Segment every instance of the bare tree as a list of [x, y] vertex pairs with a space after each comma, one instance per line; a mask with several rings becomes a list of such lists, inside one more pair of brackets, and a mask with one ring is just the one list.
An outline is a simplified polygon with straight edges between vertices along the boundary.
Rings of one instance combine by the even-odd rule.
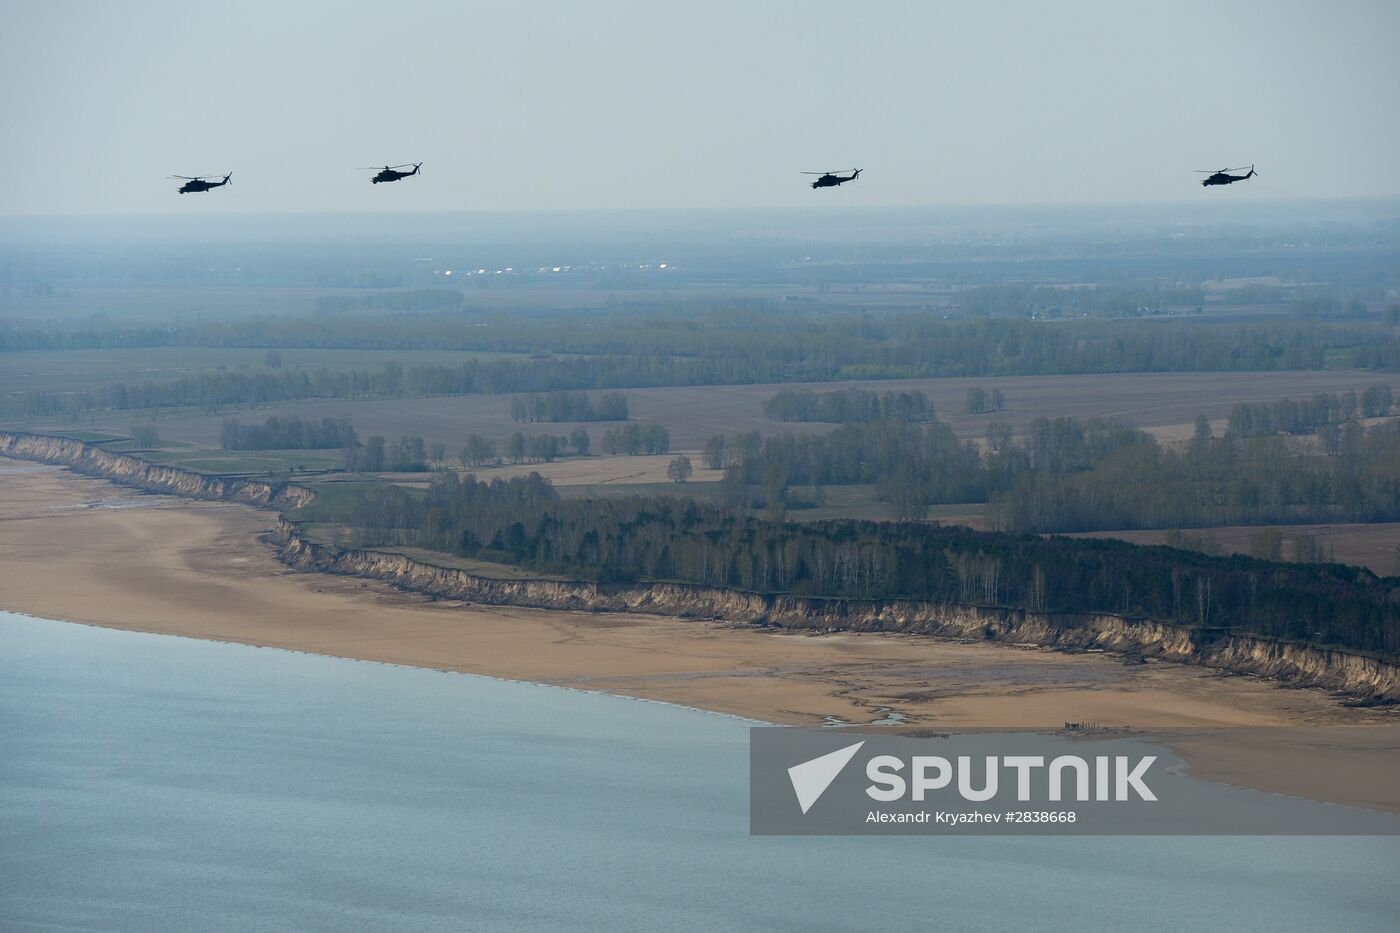
[[130, 431], [132, 443], [136, 448], [147, 449], [155, 447], [160, 443], [157, 431], [154, 425], [148, 423], [133, 426]]
[[667, 475], [675, 483], [685, 483], [691, 476], [693, 472], [692, 464], [688, 456], [682, 455], [672, 460], [667, 469]]

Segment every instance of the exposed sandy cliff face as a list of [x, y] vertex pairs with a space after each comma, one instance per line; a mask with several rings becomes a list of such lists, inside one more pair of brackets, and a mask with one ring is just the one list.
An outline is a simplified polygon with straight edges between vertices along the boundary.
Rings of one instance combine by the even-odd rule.
[[310, 502], [314, 495], [309, 489], [292, 484], [212, 477], [173, 467], [154, 464], [130, 455], [108, 451], [100, 447], [68, 438], [18, 432], [0, 432], [0, 455], [66, 466], [84, 474], [98, 476], [126, 485], [149, 491], [196, 498], [236, 501], [262, 507], [293, 508]]
[[[340, 550], [305, 539], [294, 523], [279, 517], [274, 536], [280, 559], [295, 568], [378, 579], [410, 591], [480, 603], [582, 611], [643, 612], [687, 618], [718, 619], [792, 629], [892, 632], [1037, 645], [1068, 650], [1099, 649], [1264, 676], [1291, 683], [1333, 689], [1359, 696], [1400, 700], [1400, 666], [1364, 656], [1241, 635], [1217, 637], [1172, 624], [1105, 614], [1040, 613], [995, 607], [948, 605], [920, 601], [831, 599], [749, 593], [716, 587], [675, 583], [598, 584], [572, 581], [496, 579], [427, 563], [400, 554], [371, 550]], [[55, 464], [150, 491], [197, 498], [230, 500], [263, 507], [294, 508], [309, 503], [315, 494], [305, 487], [252, 480], [227, 480], [160, 465], [67, 438], [16, 432], [0, 432], [0, 455]]]
[[569, 581], [496, 579], [430, 564], [400, 554], [371, 550], [341, 550], [304, 539], [294, 523], [281, 519], [274, 534], [281, 559], [296, 568], [379, 579], [408, 590], [474, 602], [555, 609], [617, 612], [638, 611], [682, 617], [717, 619], [795, 629], [892, 632], [1037, 645], [1062, 649], [1099, 649], [1264, 676], [1300, 685], [1323, 687], [1366, 697], [1400, 699], [1400, 666], [1345, 652], [1299, 646], [1243, 635], [1210, 638], [1182, 626], [1103, 614], [1052, 614], [988, 607], [947, 605], [909, 600], [855, 600], [763, 595], [707, 586], [672, 583], [602, 584]]

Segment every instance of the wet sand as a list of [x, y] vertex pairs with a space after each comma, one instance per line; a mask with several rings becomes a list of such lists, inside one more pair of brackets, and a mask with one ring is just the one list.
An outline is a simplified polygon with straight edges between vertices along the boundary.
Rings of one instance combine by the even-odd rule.
[[1158, 736], [1192, 762], [1194, 774], [1230, 783], [1400, 812], [1400, 710], [1346, 708], [1324, 691], [1287, 689], [1258, 679], [1163, 663], [1127, 665], [1107, 655], [1068, 655], [1035, 649], [884, 634], [796, 634], [638, 614], [576, 613], [436, 601], [356, 578], [293, 572], [278, 562], [263, 538], [276, 516], [245, 507], [144, 495], [55, 468], [0, 459], [0, 609], [77, 622], [533, 681], [661, 700], [783, 724], [870, 723], [894, 710], [916, 729], [1059, 728], [1066, 722], [1092, 722]]

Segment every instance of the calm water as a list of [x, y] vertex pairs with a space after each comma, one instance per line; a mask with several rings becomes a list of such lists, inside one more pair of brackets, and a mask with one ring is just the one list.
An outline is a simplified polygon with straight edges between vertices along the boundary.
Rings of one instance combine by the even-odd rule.
[[668, 706], [501, 681], [50, 622], [0, 613], [0, 930], [234, 931], [544, 929], [664, 930], [1063, 929], [1394, 930], [1400, 927], [1400, 838], [1247, 839], [752, 838], [747, 835], [747, 734], [743, 721]]

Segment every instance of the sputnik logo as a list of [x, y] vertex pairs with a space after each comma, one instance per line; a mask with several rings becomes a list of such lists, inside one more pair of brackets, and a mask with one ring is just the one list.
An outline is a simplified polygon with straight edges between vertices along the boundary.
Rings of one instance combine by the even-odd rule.
[[862, 741], [788, 768], [789, 777], [803, 814], [807, 813], [863, 745]]

